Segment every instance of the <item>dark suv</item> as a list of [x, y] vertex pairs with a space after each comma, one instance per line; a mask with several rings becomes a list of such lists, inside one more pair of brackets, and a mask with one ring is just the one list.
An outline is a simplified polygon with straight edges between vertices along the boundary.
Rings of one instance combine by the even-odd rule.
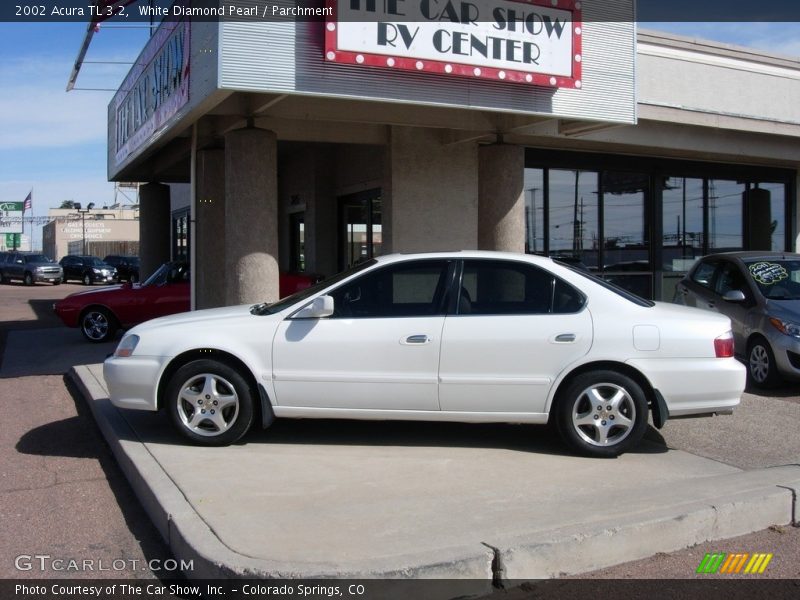
[[13, 251], [3, 253], [0, 257], [0, 279], [3, 283], [15, 279], [23, 281], [26, 286], [38, 282], [48, 282], [58, 286], [63, 280], [62, 268], [48, 257], [42, 254]]
[[134, 283], [140, 281], [139, 272], [140, 261], [138, 256], [108, 255], [102, 260], [106, 263], [116, 268], [119, 281], [127, 281]]
[[90, 285], [94, 283], [112, 283], [116, 281], [117, 277], [117, 272], [115, 268], [107, 264], [97, 257], [93, 256], [81, 256], [69, 255], [63, 257], [60, 262], [63, 269], [63, 279], [65, 282], [69, 280], [79, 280], [85, 285]]

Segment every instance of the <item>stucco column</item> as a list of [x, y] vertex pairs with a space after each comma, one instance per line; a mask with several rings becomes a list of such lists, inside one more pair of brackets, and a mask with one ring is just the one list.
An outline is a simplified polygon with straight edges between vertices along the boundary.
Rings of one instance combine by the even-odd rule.
[[140, 187], [139, 192], [140, 270], [140, 277], [142, 281], [148, 277], [162, 264], [170, 260], [171, 213], [170, 200], [170, 186], [158, 183], [149, 183]]
[[193, 241], [195, 249], [195, 304], [197, 309], [220, 307], [225, 305], [225, 154], [222, 149], [198, 150], [196, 157], [196, 192], [195, 237]]
[[483, 250], [494, 250], [523, 253], [525, 246], [524, 192], [524, 148], [519, 146], [495, 144], [479, 147], [479, 190], [478, 247]]
[[255, 128], [233, 130], [225, 135], [225, 241], [226, 290], [225, 305], [276, 301], [279, 297], [278, 240], [277, 141], [274, 132]]
[[384, 232], [391, 226], [391, 236], [384, 235], [384, 243], [389, 239], [391, 252], [411, 252], [476, 249], [477, 240], [478, 151], [476, 143], [444, 144], [440, 132], [433, 129], [393, 126], [390, 133], [388, 182], [383, 192], [390, 200], [384, 203]]

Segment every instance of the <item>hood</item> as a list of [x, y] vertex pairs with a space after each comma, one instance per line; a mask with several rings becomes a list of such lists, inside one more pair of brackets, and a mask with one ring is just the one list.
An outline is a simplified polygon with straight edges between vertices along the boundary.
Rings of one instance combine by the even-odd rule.
[[767, 315], [800, 324], [800, 300], [781, 300], [767, 299], [765, 306]]
[[211, 321], [218, 327], [226, 320], [240, 320], [244, 318], [266, 318], [251, 315], [250, 311], [252, 304], [234, 306], [200, 310], [175, 314], [150, 320], [135, 327], [132, 332], [138, 333], [157, 328], [161, 329], [176, 326], [202, 326], [203, 323]]
[[73, 293], [63, 299], [66, 300], [77, 298], [86, 299], [87, 296], [92, 297], [99, 297], [102, 295], [122, 289], [124, 287], [121, 283], [120, 285], [106, 286], [96, 289], [89, 289]]

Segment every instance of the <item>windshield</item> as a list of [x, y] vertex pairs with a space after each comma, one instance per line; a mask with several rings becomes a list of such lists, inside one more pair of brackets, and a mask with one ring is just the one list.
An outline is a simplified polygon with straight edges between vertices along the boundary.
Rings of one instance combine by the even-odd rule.
[[142, 286], [157, 285], [165, 283], [171, 266], [169, 263], [163, 264], [152, 274], [142, 284]]
[[28, 263], [47, 263], [52, 262], [47, 256], [39, 254], [35, 255], [27, 255], [24, 260]]
[[105, 263], [100, 259], [96, 257], [89, 257], [87, 260], [88, 265], [95, 267], [99, 267], [106, 266], [108, 265]]
[[800, 259], [788, 259], [778, 258], [744, 262], [746, 268], [759, 290], [765, 298], [775, 300], [800, 300]]
[[268, 304], [264, 303], [255, 305], [251, 308], [251, 314], [258, 315], [274, 314], [281, 311], [290, 306], [314, 295], [323, 289], [335, 284], [360, 271], [377, 263], [376, 259], [372, 259], [358, 264], [351, 268], [321, 281], [305, 289], [284, 298], [272, 304]]

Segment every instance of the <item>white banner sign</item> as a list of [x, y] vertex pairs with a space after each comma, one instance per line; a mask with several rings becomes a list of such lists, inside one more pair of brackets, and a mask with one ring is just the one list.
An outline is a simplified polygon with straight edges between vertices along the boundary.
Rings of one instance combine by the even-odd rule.
[[521, 82], [560, 87], [581, 87], [581, 38], [580, 3], [573, 0], [476, 0], [458, 2], [451, 0], [339, 0], [326, 25], [326, 60], [336, 62]]

